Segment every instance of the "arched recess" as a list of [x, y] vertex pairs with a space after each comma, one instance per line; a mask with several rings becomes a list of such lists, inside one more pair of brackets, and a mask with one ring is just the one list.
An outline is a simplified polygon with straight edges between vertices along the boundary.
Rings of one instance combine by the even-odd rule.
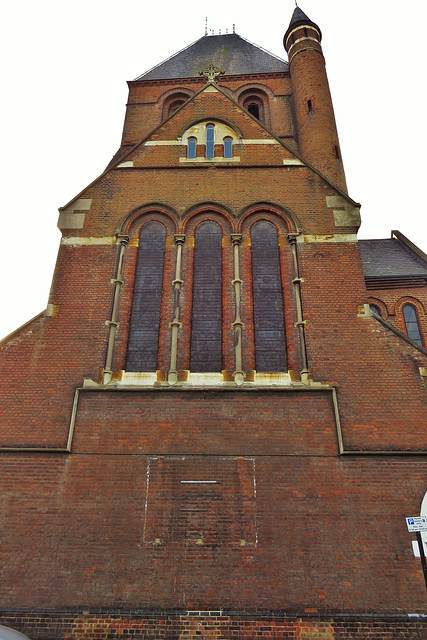
[[[122, 282], [118, 315], [119, 327], [117, 334], [115, 356], [115, 368], [133, 371], [155, 371], [157, 367], [164, 369], [167, 365], [169, 344], [167, 344], [168, 328], [172, 313], [172, 298], [167, 282], [173, 281], [174, 260], [176, 251], [174, 243], [174, 236], [178, 231], [178, 217], [172, 210], [158, 203], [151, 203], [133, 210], [126, 215], [117, 231], [117, 235], [125, 245], [121, 278]], [[151, 361], [142, 361], [137, 359], [137, 350], [145, 348], [144, 341], [138, 342], [132, 335], [147, 324], [147, 319], [150, 307], [152, 314], [158, 313], [159, 295], [161, 296], [160, 326], [158, 315], [156, 321], [157, 325], [154, 334], [149, 325], [146, 337], [151, 351]], [[162, 244], [164, 253], [163, 262], [159, 259], [160, 248], [154, 258], [151, 266], [150, 250], [155, 253], [155, 245], [160, 241], [155, 239], [153, 247], [144, 247], [148, 238], [143, 230], [148, 228], [151, 223], [159, 223], [166, 231], [166, 241]], [[159, 347], [157, 362], [152, 354], [156, 347], [156, 334]], [[150, 271], [155, 263], [157, 267], [153, 275]], [[163, 285], [161, 290], [159, 286], [161, 280]], [[149, 304], [144, 307], [145, 300]], [[157, 302], [153, 301], [157, 295]]]
[[190, 98], [194, 95], [194, 92], [184, 89], [177, 88], [168, 92], [162, 96], [161, 100], [163, 100], [162, 105], [162, 120], [166, 119], [170, 116], [179, 108]]
[[133, 372], [148, 372], [157, 370], [157, 360], [162, 302], [166, 239], [167, 231], [165, 226], [158, 220], [150, 220], [141, 226], [139, 237], [139, 243], [135, 276], [133, 289], [132, 304], [126, 364], [126, 370]]
[[223, 299], [230, 299], [233, 276], [233, 248], [231, 242], [231, 235], [234, 230], [232, 217], [229, 211], [214, 203], [201, 203], [188, 211], [184, 217], [182, 228], [186, 240], [183, 252], [183, 264], [182, 277], [184, 281], [182, 320], [184, 325], [190, 326], [188, 352], [183, 344], [183, 352], [187, 351], [183, 358], [187, 368], [194, 372], [218, 372], [225, 368], [233, 369], [233, 336], [231, 327], [234, 319], [232, 304], [223, 304]]
[[277, 227], [281, 236], [285, 236], [290, 233], [297, 233], [300, 229], [299, 221], [295, 214], [284, 210], [280, 207], [272, 203], [257, 202], [241, 211], [238, 215], [238, 232], [245, 233], [256, 220], [267, 216]]
[[230, 211], [217, 203], [205, 202], [190, 207], [184, 214], [182, 222], [182, 231], [188, 236], [193, 236], [195, 227], [204, 219], [211, 219], [217, 222], [222, 228], [223, 236], [228, 236], [235, 231], [235, 220]]
[[222, 367], [222, 230], [219, 224], [211, 220], [202, 220], [196, 227], [194, 233], [193, 278], [191, 332], [190, 363], [190, 370], [194, 372], [220, 372]]
[[255, 368], [257, 372], [287, 372], [287, 362], [285, 344], [285, 324], [281, 269], [278, 241], [279, 237], [277, 227], [270, 221], [265, 219], [256, 221], [251, 227], [250, 233], [251, 243], [251, 261], [255, 351]]
[[270, 128], [271, 122], [269, 100], [269, 96], [266, 90], [256, 85], [248, 87], [239, 92], [237, 96], [237, 100], [242, 107], [246, 109], [249, 113], [263, 124]]
[[124, 217], [115, 235], [135, 235], [136, 231], [142, 223], [147, 221], [150, 219], [156, 219], [162, 221], [168, 230], [169, 234], [173, 234], [178, 232], [178, 216], [176, 212], [160, 203], [150, 203], [140, 207], [135, 208]]
[[[242, 269], [247, 275], [248, 285], [244, 295], [252, 294], [252, 311], [250, 315], [244, 310], [249, 308], [242, 294], [242, 306], [244, 313], [245, 330], [246, 350], [252, 343], [255, 347], [254, 367], [257, 372], [266, 373], [282, 373], [295, 366], [295, 351], [297, 344], [292, 336], [295, 331], [294, 323], [297, 319], [296, 300], [294, 293], [293, 282], [295, 275], [293, 256], [291, 246], [288, 240], [288, 234], [294, 234], [296, 227], [294, 220], [276, 207], [269, 205], [256, 205], [246, 210], [239, 221], [238, 229], [242, 236]], [[289, 354], [289, 335], [292, 343], [292, 360]]]
[[[183, 129], [180, 135], [181, 143], [187, 146], [187, 159], [202, 158], [212, 161], [221, 157], [228, 157], [229, 159], [233, 157], [233, 148], [239, 141], [241, 137], [240, 131], [236, 127], [230, 123], [215, 118], [195, 122]], [[225, 155], [224, 141], [227, 140], [228, 155]], [[190, 145], [194, 145], [194, 153], [192, 147], [190, 150]]]

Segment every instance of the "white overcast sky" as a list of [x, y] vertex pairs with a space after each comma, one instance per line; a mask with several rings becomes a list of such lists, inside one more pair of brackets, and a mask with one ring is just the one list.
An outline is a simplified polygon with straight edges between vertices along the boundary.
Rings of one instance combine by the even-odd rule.
[[[196, 1], [92, 0], [22, 0], [3, 4], [1, 47], [3, 97], [0, 105], [2, 190], [0, 207], [2, 238], [0, 257], [2, 288], [0, 322], [0, 339], [46, 308], [60, 237], [56, 226], [59, 206], [63, 206], [102, 172], [119, 146], [127, 96], [126, 83], [202, 36], [207, 15], [209, 31], [231, 31], [234, 23], [238, 34], [285, 59], [282, 40], [295, 6], [294, 0], [269, 0], [252, 5], [245, 0], [216, 0], [213, 4]], [[391, 229], [398, 229], [427, 252], [427, 207], [425, 195], [427, 134], [426, 103], [426, 52], [423, 28], [427, 21], [427, 0], [412, 0], [411, 5], [393, 0], [299, 0], [299, 6], [322, 29], [324, 50], [350, 196], [363, 205], [360, 238], [389, 237]]]

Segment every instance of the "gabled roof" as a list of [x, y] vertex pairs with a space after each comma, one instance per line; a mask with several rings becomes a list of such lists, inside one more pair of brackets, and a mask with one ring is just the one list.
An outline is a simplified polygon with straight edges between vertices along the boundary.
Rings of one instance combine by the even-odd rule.
[[427, 263], [408, 246], [395, 237], [387, 239], [359, 240], [359, 245], [365, 279], [399, 279], [411, 277], [427, 277]]
[[157, 80], [199, 77], [199, 72], [204, 70], [208, 65], [212, 64], [224, 71], [225, 75], [244, 75], [262, 73], [288, 72], [288, 63], [245, 39], [234, 33], [225, 35], [211, 36], [204, 36], [192, 44], [137, 78], [135, 80]]

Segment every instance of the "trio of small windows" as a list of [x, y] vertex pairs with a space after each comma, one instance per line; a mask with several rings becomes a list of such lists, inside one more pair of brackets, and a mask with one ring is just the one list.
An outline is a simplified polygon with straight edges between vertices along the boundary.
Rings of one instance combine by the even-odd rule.
[[[205, 159], [214, 159], [215, 155], [215, 124], [208, 124], [206, 127], [205, 154]], [[190, 136], [187, 141], [187, 159], [195, 159], [197, 156], [197, 138], [194, 136]], [[223, 139], [223, 158], [233, 158], [233, 140], [231, 136], [225, 136]]]
[[[223, 343], [223, 266], [222, 229], [215, 221], [207, 220], [196, 226], [193, 262], [193, 280], [191, 320], [190, 368], [194, 372], [220, 372], [223, 367], [222, 347]], [[277, 229], [271, 222], [263, 220], [255, 223], [251, 229], [252, 295], [256, 370], [260, 372], [287, 372], [285, 338], [284, 306]], [[155, 221], [145, 224], [141, 231], [137, 260], [126, 366], [127, 371], [143, 372], [156, 371], [163, 290], [163, 279], [165, 266], [166, 230], [161, 223]], [[251, 300], [246, 300], [249, 309]]]

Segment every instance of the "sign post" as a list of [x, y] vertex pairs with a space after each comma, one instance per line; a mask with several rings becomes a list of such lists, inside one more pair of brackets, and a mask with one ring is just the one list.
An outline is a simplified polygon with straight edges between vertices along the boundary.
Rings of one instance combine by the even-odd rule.
[[407, 517], [406, 521], [409, 532], [414, 532], [416, 533], [419, 550], [425, 583], [427, 589], [427, 568], [426, 557], [424, 551], [423, 542], [421, 534], [423, 532], [427, 532], [427, 516], [421, 516], [419, 517]]

